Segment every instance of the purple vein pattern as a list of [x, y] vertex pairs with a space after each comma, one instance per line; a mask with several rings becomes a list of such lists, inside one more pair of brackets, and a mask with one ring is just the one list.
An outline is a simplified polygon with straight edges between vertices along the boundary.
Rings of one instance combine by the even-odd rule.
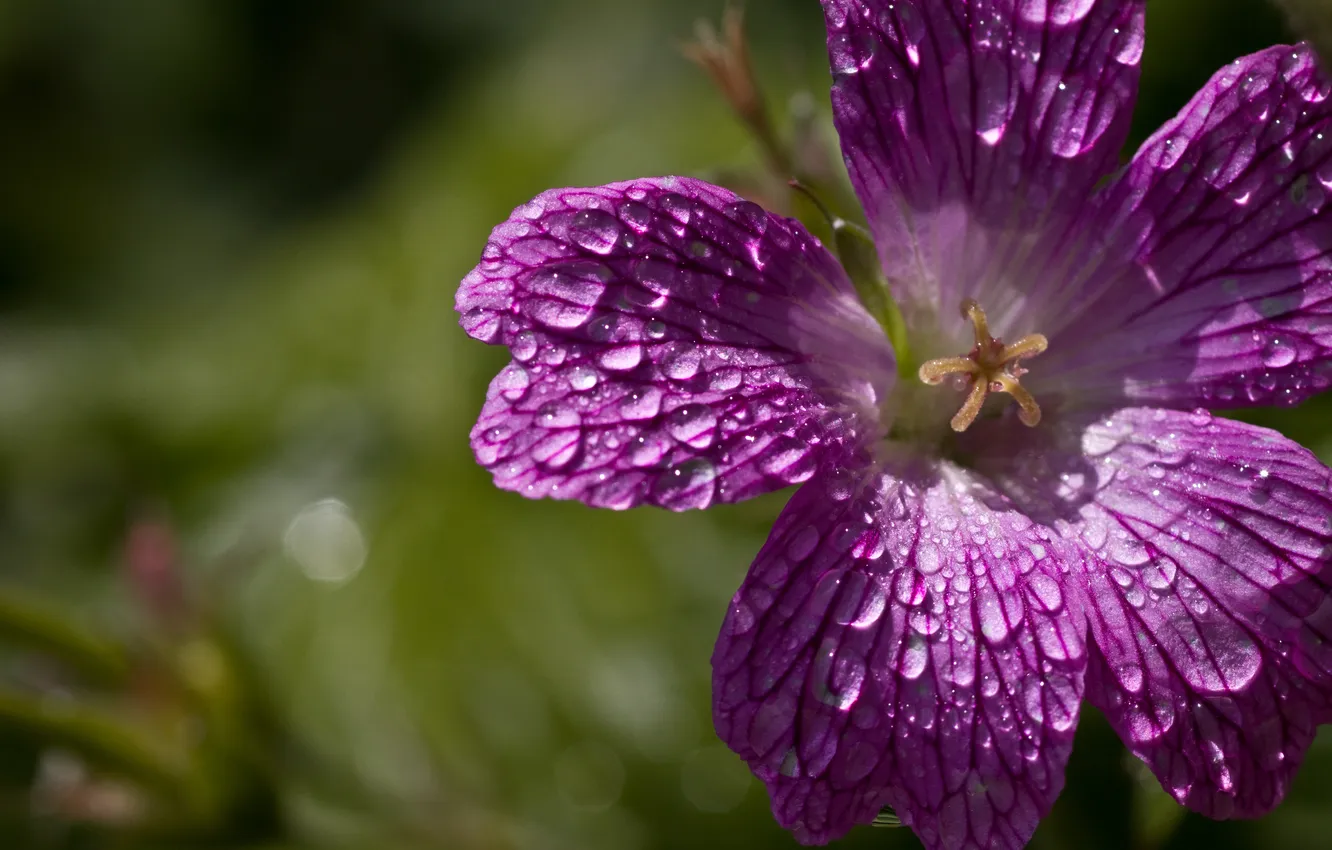
[[1044, 333], [1050, 344], [1022, 381], [1045, 413], [1037, 428], [1019, 425], [1014, 407], [991, 404], [965, 433], [954, 435], [936, 406], [950, 391], [899, 377], [892, 347], [834, 256], [801, 226], [709, 183], [673, 177], [543, 193], [499, 226], [456, 296], [465, 331], [508, 349], [513, 359], [493, 380], [471, 443], [498, 486], [529, 496], [576, 499], [597, 507], [697, 509], [799, 484], [727, 611], [713, 659], [716, 731], [768, 787], [775, 817], [805, 843], [827, 843], [891, 805], [928, 848], [1022, 848], [1060, 792], [1083, 698], [1095, 705], [1177, 801], [1212, 818], [1259, 816], [1280, 802], [1319, 724], [1332, 721], [1332, 472], [1281, 434], [1213, 416], [1210, 409], [1297, 403], [1332, 385], [1332, 90], [1307, 46], [1277, 46], [1227, 65], [1118, 171], [1144, 47], [1145, 0], [824, 0], [836, 121], [847, 165], [916, 355], [940, 358], [971, 346], [960, 303], [982, 304], [996, 338]]

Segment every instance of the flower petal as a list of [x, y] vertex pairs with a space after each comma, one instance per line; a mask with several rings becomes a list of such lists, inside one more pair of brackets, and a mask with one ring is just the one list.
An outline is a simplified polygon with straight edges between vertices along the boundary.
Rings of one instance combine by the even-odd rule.
[[874, 818], [884, 804], [893, 806], [928, 848], [1022, 848], [1059, 793], [1078, 715], [1086, 658], [1085, 623], [1075, 595], [1063, 591], [1058, 535], [1015, 512], [954, 466], [914, 468], [901, 476], [845, 459], [826, 468], [791, 499], [731, 604], [713, 657], [714, 717], [718, 733], [768, 786], [776, 819], [807, 843], [824, 843]]
[[475, 338], [509, 346], [514, 359], [494, 380], [471, 440], [479, 461], [493, 472], [496, 485], [532, 496], [576, 498], [597, 506], [625, 508], [646, 502], [678, 510], [737, 500], [810, 478], [822, 445], [877, 428], [876, 406], [893, 382], [892, 348], [862, 307], [838, 263], [799, 223], [770, 214], [726, 190], [681, 177], [544, 192], [495, 229], [480, 263], [463, 281], [456, 299], [463, 326]]
[[1097, 203], [1085, 232], [1096, 241], [1071, 268], [1088, 269], [1089, 279], [1070, 283], [1054, 309], [1082, 317], [1056, 334], [1049, 328], [1050, 353], [1042, 362], [1042, 375], [1081, 391], [1177, 407], [1230, 407], [1298, 402], [1332, 385], [1332, 174], [1332, 84], [1319, 72], [1314, 51], [1303, 45], [1273, 48], [1236, 61], [1219, 72], [1182, 112], [1143, 145], [1126, 172]]
[[[1060, 446], [1045, 446], [1039, 457], [1019, 449], [1010, 481], [1055, 480], [1060, 488], [1042, 508], [1064, 514], [1054, 524], [1087, 552], [1086, 605], [1098, 650], [1088, 671], [1087, 696], [1107, 716], [1131, 750], [1149, 764], [1168, 792], [1186, 805], [1212, 817], [1254, 816], [1278, 804], [1318, 725], [1332, 719], [1332, 474], [1308, 452], [1273, 431], [1197, 413], [1127, 408], [1084, 428], [1065, 428]], [[1062, 476], [1048, 465], [1059, 457], [1070, 459]]]
[[823, 0], [832, 70], [834, 116], [853, 183], [868, 216], [887, 271], [905, 301], [954, 314], [963, 298], [974, 297], [998, 316], [1039, 261], [1031, 262], [1032, 253], [1047, 253], [1062, 237], [1048, 244], [1036, 236], [1072, 217], [1097, 181], [1112, 169], [1128, 131], [1143, 43], [1145, 0]]

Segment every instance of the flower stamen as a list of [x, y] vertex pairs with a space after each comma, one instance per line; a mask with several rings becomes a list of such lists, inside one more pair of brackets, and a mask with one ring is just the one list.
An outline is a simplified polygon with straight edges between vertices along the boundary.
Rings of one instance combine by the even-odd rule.
[[991, 336], [985, 311], [974, 300], [966, 298], [961, 307], [962, 316], [972, 322], [976, 345], [968, 356], [935, 359], [922, 364], [918, 372], [919, 379], [927, 385], [938, 385], [951, 375], [964, 376], [970, 379], [970, 390], [964, 404], [949, 423], [954, 431], [963, 432], [977, 419], [989, 392], [1007, 392], [1019, 405], [1019, 420], [1032, 428], [1040, 422], [1041, 410], [1031, 393], [1019, 384], [1019, 377], [1027, 371], [1020, 366], [1021, 359], [1038, 355], [1047, 349], [1048, 341], [1042, 334], [1031, 334], [1007, 345]]

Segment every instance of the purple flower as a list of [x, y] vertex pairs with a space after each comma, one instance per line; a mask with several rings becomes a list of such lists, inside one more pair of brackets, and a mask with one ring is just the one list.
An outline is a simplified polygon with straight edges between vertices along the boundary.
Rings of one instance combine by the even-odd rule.
[[468, 334], [509, 347], [514, 359], [496, 378], [471, 439], [477, 456], [502, 488], [612, 507], [702, 508], [801, 483], [731, 603], [713, 659], [716, 730], [768, 786], [776, 819], [807, 843], [827, 842], [892, 806], [930, 848], [1022, 847], [1059, 794], [1083, 697], [1096, 706], [1177, 801], [1213, 818], [1257, 816], [1279, 803], [1319, 724], [1332, 720], [1332, 475], [1307, 451], [1273, 431], [1212, 417], [1206, 409], [1297, 403], [1332, 384], [1332, 129], [1331, 89], [1306, 46], [1273, 48], [1227, 65], [1113, 177], [1135, 96], [1146, 0], [825, 0], [836, 128], [881, 261], [867, 263], [849, 237], [838, 261], [800, 225], [698, 180], [666, 178], [543, 193], [499, 226], [456, 299]]

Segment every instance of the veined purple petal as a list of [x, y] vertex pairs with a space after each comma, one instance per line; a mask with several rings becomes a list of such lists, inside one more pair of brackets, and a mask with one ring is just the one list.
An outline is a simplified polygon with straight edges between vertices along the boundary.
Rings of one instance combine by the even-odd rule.
[[1167, 791], [1189, 807], [1213, 817], [1255, 816], [1279, 803], [1319, 724], [1332, 719], [1332, 473], [1304, 449], [1272, 431], [1196, 413], [1130, 408], [1061, 435], [1064, 445], [1016, 451], [1007, 482], [1051, 481], [1041, 497], [1029, 490], [1018, 498], [1034, 512], [1057, 515], [1054, 524], [1084, 549], [1086, 605], [1098, 650], [1088, 671], [1087, 696], [1105, 713], [1131, 750], [1149, 764]]
[[1126, 172], [1096, 205], [1084, 235], [1093, 241], [1080, 265], [1089, 272], [1058, 301], [1070, 316], [1086, 305], [1078, 321], [1050, 337], [1050, 354], [1042, 360], [1041, 379], [1080, 391], [1187, 408], [1297, 403], [1332, 384], [1332, 165], [1332, 84], [1319, 72], [1314, 52], [1304, 45], [1272, 48], [1236, 61], [1219, 72], [1180, 114], [1143, 145]]
[[878, 426], [876, 407], [893, 381], [893, 356], [887, 340], [859, 303], [840, 265], [798, 222], [773, 215], [724, 189], [686, 178], [666, 178], [543, 193], [494, 230], [479, 265], [464, 279], [456, 300], [463, 327], [478, 340], [508, 345], [514, 359], [495, 379], [472, 436], [473, 449], [499, 486], [528, 495], [579, 499], [599, 507], [626, 508], [646, 502], [679, 510], [748, 497], [810, 478], [824, 444], [872, 436]]
[[954, 313], [964, 297], [974, 297], [989, 309], [999, 331], [1007, 330], [1006, 310], [1033, 282], [1024, 278], [1044, 268], [1046, 257], [1067, 238], [1062, 231], [1098, 180], [1114, 167], [1131, 117], [1143, 44], [1144, 0], [823, 0], [832, 68], [834, 116], [853, 183], [870, 220], [885, 268], [904, 301]]
[[1079, 710], [1086, 659], [1086, 623], [1076, 595], [1063, 590], [1059, 535], [1032, 522], [959, 468], [921, 466], [901, 477], [843, 458], [843, 465], [830, 465], [791, 499], [731, 604], [713, 657], [714, 717], [718, 733], [769, 788], [775, 817], [805, 843], [824, 843], [871, 819], [888, 803], [912, 826], [927, 848], [1021, 848], [1060, 792]]

